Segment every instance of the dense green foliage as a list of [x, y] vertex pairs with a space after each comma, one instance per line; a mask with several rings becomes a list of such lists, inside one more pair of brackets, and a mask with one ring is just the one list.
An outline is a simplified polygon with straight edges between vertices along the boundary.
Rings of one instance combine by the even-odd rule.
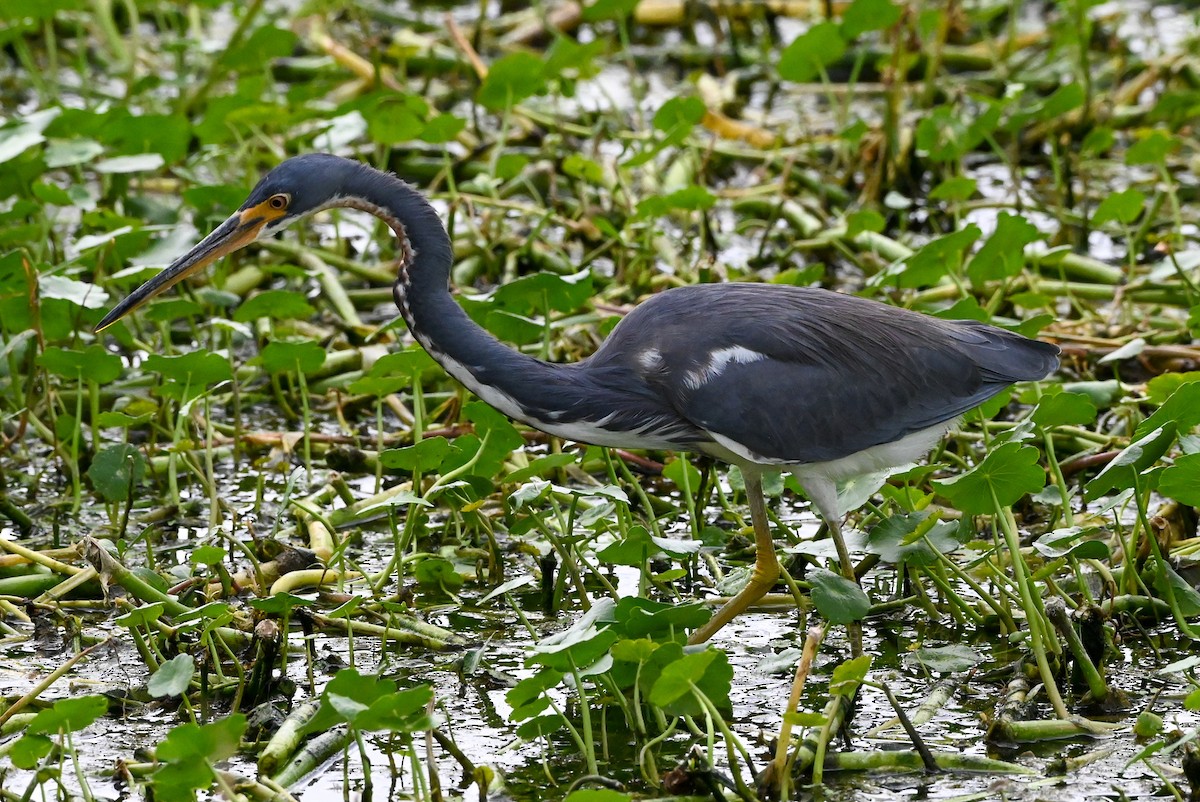
[[[406, 4], [4, 0], [0, 16], [0, 801], [111, 797], [122, 783], [149, 787], [157, 800], [284, 794], [332, 756], [313, 793], [401, 793], [425, 800], [508, 788], [514, 796], [617, 802], [632, 793], [760, 796], [813, 781], [853, 799], [858, 786], [830, 772], [936, 765], [978, 773], [910, 780], [942, 794], [985, 790], [995, 775], [1094, 770], [1086, 787], [1146, 797], [1163, 786], [1185, 797], [1200, 706], [1196, 509], [1200, 501], [1200, 290], [1197, 12], [1179, 5], [993, 2], [722, 3], [613, 0], [409, 9]], [[827, 286], [945, 317], [984, 320], [1062, 345], [1061, 374], [1002, 395], [968, 418], [922, 466], [845, 489], [863, 587], [837, 575], [792, 479], [766, 482], [785, 574], [770, 611], [743, 616], [706, 648], [684, 648], [686, 633], [709, 619], [710, 599], [746, 581], [748, 518], [738, 472], [685, 455], [611, 453], [527, 431], [459, 388], [411, 339], [391, 302], [396, 242], [384, 224], [341, 211], [232, 257], [102, 334], [92, 330], [109, 307], [235, 210], [260, 174], [288, 155], [319, 150], [353, 156], [398, 173], [434, 197], [454, 239], [459, 300], [474, 320], [514, 347], [560, 362], [588, 355], [632, 304], [671, 285], [736, 280]], [[1019, 755], [1005, 745], [1113, 732], [1111, 752]], [[844, 625], [865, 622], [868, 657], [848, 660]], [[892, 688], [912, 721], [890, 726]], [[847, 719], [855, 748], [838, 748], [837, 730]], [[755, 743], [764, 728], [780, 734], [780, 747]]]

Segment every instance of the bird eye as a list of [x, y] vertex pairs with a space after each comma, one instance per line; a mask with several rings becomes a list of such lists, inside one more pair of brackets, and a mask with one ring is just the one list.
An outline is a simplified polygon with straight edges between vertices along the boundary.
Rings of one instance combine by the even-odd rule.
[[283, 210], [287, 208], [290, 202], [290, 196], [286, 194], [276, 194], [270, 198], [268, 202], [271, 208], [275, 210]]

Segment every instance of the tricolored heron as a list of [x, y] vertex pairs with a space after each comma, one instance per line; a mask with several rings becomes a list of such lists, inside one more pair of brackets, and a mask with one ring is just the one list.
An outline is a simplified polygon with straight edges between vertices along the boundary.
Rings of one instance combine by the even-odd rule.
[[1042, 379], [1058, 367], [1058, 347], [977, 322], [943, 320], [865, 299], [814, 288], [744, 283], [686, 286], [657, 293], [626, 315], [596, 352], [577, 364], [549, 364], [503, 345], [469, 318], [450, 293], [451, 243], [440, 217], [421, 193], [393, 175], [329, 154], [308, 154], [289, 159], [265, 175], [238, 210], [196, 246], [118, 304], [97, 326], [98, 332], [209, 263], [320, 210], [341, 206], [366, 211], [385, 221], [398, 236], [400, 253], [393, 297], [413, 336], [449, 373], [479, 397], [512, 418], [558, 437], [604, 446], [700, 452], [737, 465], [742, 471], [756, 539], [756, 562], [748, 584], [691, 637], [701, 643], [768, 592], [779, 573], [762, 492], [761, 473], [774, 467], [793, 473], [833, 534], [843, 575], [854, 580], [854, 570], [841, 533], [836, 482], [911, 462], [926, 454], [963, 414], [1017, 381]]

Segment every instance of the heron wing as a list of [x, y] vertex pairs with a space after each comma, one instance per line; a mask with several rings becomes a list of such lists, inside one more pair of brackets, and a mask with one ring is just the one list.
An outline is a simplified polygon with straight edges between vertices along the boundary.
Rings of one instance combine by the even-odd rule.
[[765, 462], [808, 463], [835, 460], [952, 420], [1018, 380], [1043, 378], [1057, 363], [1055, 348], [1000, 329], [971, 322], [942, 320], [827, 291], [744, 284], [687, 287], [663, 294], [641, 306], [615, 329], [605, 347], [641, 371], [644, 378], [686, 421], [736, 444]]

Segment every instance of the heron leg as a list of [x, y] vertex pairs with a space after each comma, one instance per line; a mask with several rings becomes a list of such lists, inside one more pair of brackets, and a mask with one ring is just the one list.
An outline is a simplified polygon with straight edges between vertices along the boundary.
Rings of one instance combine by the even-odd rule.
[[[819, 477], [794, 474], [825, 523], [834, 542], [838, 557], [839, 569], [842, 576], [856, 585], [860, 584], [842, 533], [841, 522], [837, 501], [836, 485], [830, 480]], [[859, 657], [862, 653], [862, 622], [856, 621], [847, 625], [852, 657]]]
[[[826, 517], [825, 521], [837, 549], [839, 565], [842, 576], [857, 585], [859, 584], [857, 576], [842, 534], [840, 520], [832, 517]], [[847, 633], [849, 638], [852, 658], [862, 656], [862, 621], [854, 621], [847, 624]]]
[[780, 574], [779, 566], [767, 517], [760, 476], [758, 472], [742, 469], [753, 527], [755, 532], [756, 560], [750, 580], [740, 592], [723, 605], [707, 623], [695, 631], [689, 639], [689, 644], [699, 644], [707, 641], [727, 623], [761, 599], [774, 585]]

